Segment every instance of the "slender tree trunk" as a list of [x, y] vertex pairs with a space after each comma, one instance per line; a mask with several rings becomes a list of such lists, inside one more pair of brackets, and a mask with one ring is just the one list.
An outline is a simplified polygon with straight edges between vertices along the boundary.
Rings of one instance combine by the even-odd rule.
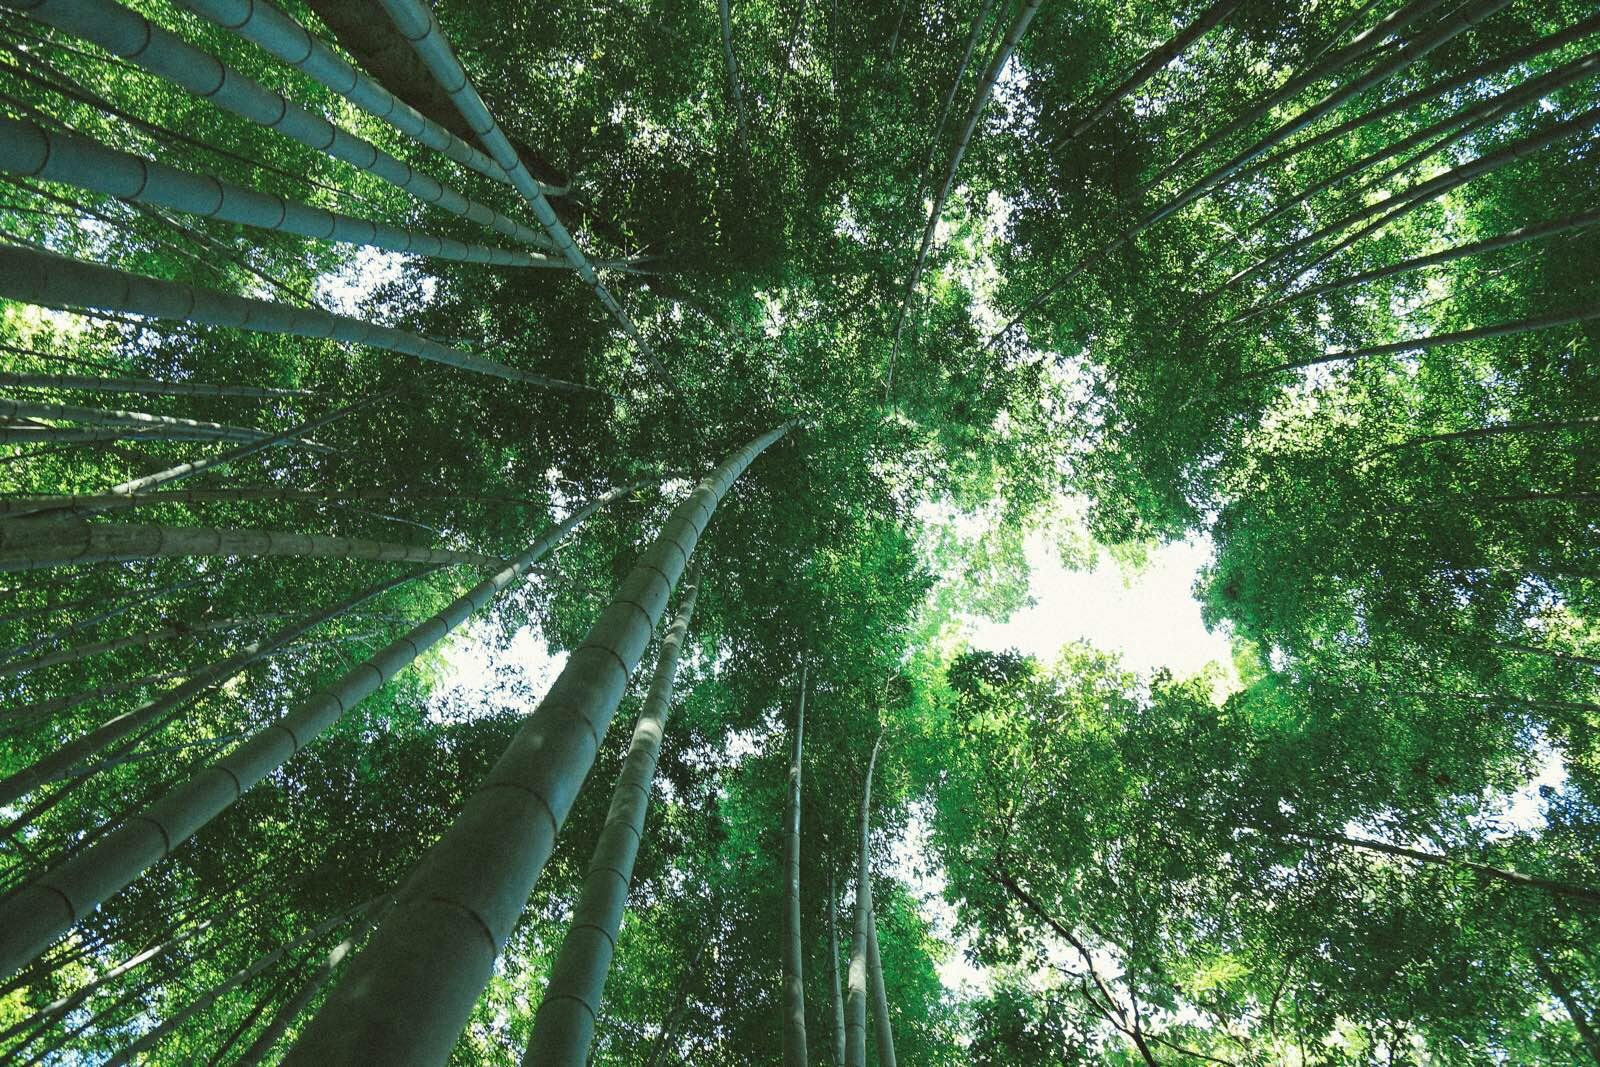
[[197, 773], [91, 847], [0, 903], [0, 975], [13, 973], [101, 901], [113, 895], [232, 804], [245, 791], [284, 763], [362, 700], [381, 687], [517, 579], [605, 501], [630, 491], [624, 488], [587, 505], [543, 536], [515, 561], [388, 646], [302, 702], [218, 762]]
[[298, 981], [304, 969], [303, 965], [297, 968], [285, 971], [274, 984], [257, 998], [250, 1011], [230, 1030], [226, 1039], [211, 1053], [206, 1062], [206, 1067], [217, 1067], [242, 1037], [249, 1031], [272, 1004], [276, 1002], [290, 985]]
[[0, 398], [0, 417], [35, 419], [39, 418], [74, 421], [99, 426], [127, 427], [147, 430], [168, 429], [191, 432], [220, 439], [252, 443], [268, 435], [266, 431], [205, 421], [128, 411], [95, 408], [46, 402], [23, 401]]
[[128, 425], [117, 427], [95, 427], [24, 425], [0, 425], [0, 444], [28, 445], [33, 444], [68, 445], [99, 444], [124, 441], [146, 442], [207, 443], [258, 440], [261, 435], [244, 435], [194, 429], [169, 427], [139, 427]]
[[787, 422], [732, 454], [671, 514], [660, 536], [635, 566], [583, 644], [572, 652], [563, 670], [454, 823], [407, 878], [396, 907], [301, 1036], [285, 1062], [305, 1065], [436, 1063], [449, 1054], [553, 848], [555, 838], [588, 771], [629, 678], [640, 659], [675, 583], [719, 501], [746, 466], [791, 428]]
[[868, 973], [872, 998], [873, 1028], [879, 1067], [897, 1067], [888, 1002], [880, 954], [875, 911], [874, 907], [868, 923], [867, 953]]
[[546, 248], [551, 243], [533, 230], [414, 169], [369, 142], [342, 129], [231, 68], [112, 0], [15, 0], [31, 17], [95, 44], [217, 106], [390, 183], [421, 202], [490, 227], [510, 238]]
[[[251, 485], [216, 489], [173, 490], [150, 493], [16, 496], [0, 498], [0, 520], [10, 517], [9, 512], [25, 513], [63, 510], [83, 514], [151, 505], [176, 504], [261, 502], [331, 504], [356, 501], [401, 500], [406, 502], [439, 501], [459, 503], [508, 504], [541, 508], [545, 502], [541, 499], [488, 494], [419, 493], [402, 487], [340, 491], [330, 490], [304, 490], [263, 485]], [[11, 621], [0, 617], [0, 623]]]
[[1217, 0], [1185, 29], [1148, 53], [1142, 62], [1120, 83], [1108, 92], [1081, 117], [1056, 143], [1057, 147], [1063, 146], [1081, 136], [1110, 113], [1118, 103], [1158, 73], [1197, 39], [1228, 17], [1242, 0]]
[[256, 332], [341, 340], [408, 355], [477, 373], [557, 390], [596, 393], [592, 388], [537, 375], [437, 343], [412, 333], [340, 315], [154, 279], [30, 249], [0, 246], [0, 296], [36, 304], [122, 311], [150, 317], [232, 327]]
[[261, 193], [211, 176], [203, 176], [103, 145], [71, 133], [52, 132], [32, 123], [0, 117], [0, 170], [117, 197], [138, 203], [267, 230], [334, 242], [463, 262], [501, 266], [567, 268], [564, 260], [466, 242], [328, 210], [274, 194]]
[[1257, 225], [1265, 227], [1299, 205], [1307, 203], [1316, 195], [1349, 179], [1369, 172], [1385, 161], [1410, 151], [1443, 134], [1443, 138], [1384, 174], [1372, 179], [1368, 186], [1380, 185], [1395, 174], [1443, 151], [1486, 125], [1499, 121], [1513, 111], [1565, 86], [1593, 75], [1600, 67], [1600, 55], [1589, 55], [1564, 65], [1544, 75], [1482, 100], [1477, 101], [1441, 120], [1385, 145], [1377, 151], [1364, 157], [1303, 189], [1262, 217]]
[[224, 0], [179, 0], [182, 6], [247, 39], [353, 103], [357, 107], [453, 161], [508, 186], [511, 181], [502, 168], [480, 150], [390, 92], [378, 82], [344, 60], [318, 38], [268, 0], [255, 0], [245, 7], [242, 22], [237, 7]]
[[283, 618], [278, 614], [221, 619], [208, 619], [192, 623], [178, 622], [150, 631], [94, 642], [55, 652], [25, 659], [0, 663], [0, 677], [20, 674], [84, 660], [92, 656], [146, 645], [168, 638], [190, 636], [230, 629]]
[[1281, 153], [1252, 169], [1251, 173], [1268, 166], [1281, 165], [1295, 156], [1411, 108], [1415, 105], [1437, 99], [1452, 91], [1500, 74], [1527, 60], [1546, 54], [1600, 30], [1600, 13], [1555, 33], [1497, 55], [1466, 70], [1399, 97], [1288, 147]]
[[833, 1014], [833, 1029], [832, 1060], [834, 1067], [844, 1067], [846, 1060], [846, 1032], [844, 999], [842, 993], [839, 963], [840, 951], [837, 929], [837, 900], [834, 876], [830, 862], [828, 894], [828, 907], [831, 995]]
[[1257, 263], [1233, 275], [1205, 299], [1275, 266], [1313, 244], [1372, 219], [1373, 221], [1345, 237], [1297, 272], [1296, 280], [1371, 233], [1478, 177], [1515, 162], [1550, 144], [1578, 133], [1584, 133], [1600, 121], [1600, 106], [1558, 123], [1508, 146], [1455, 167], [1433, 178], [1374, 203], [1289, 243]]
[[666, 1056], [668, 1043], [676, 1025], [678, 1015], [685, 1005], [690, 982], [710, 942], [709, 938], [702, 941], [681, 975], [673, 993], [673, 999], [663, 1017], [663, 1021], [652, 1047], [651, 1054], [646, 1062], [647, 1067], [660, 1067]]
[[211, 926], [211, 920], [205, 920], [184, 933], [165, 937], [150, 947], [111, 968], [73, 992], [43, 1007], [0, 1033], [0, 1043], [26, 1030], [46, 1024], [53, 1019], [70, 1013], [107, 983], [115, 981], [149, 961], [163, 954], [179, 944], [201, 934]]
[[429, 548], [358, 538], [268, 530], [123, 523], [112, 524], [41, 518], [0, 523], [0, 571], [22, 571], [59, 566], [172, 557], [303, 557], [490, 567], [503, 561], [485, 554]]
[[1404, 352], [1419, 352], [1446, 345], [1505, 336], [1512, 336], [1589, 321], [1600, 317], [1600, 305], [1566, 310], [1523, 320], [1405, 340], [1332, 353], [1310, 359], [1288, 363], [1247, 373], [1240, 380], [1250, 380], [1325, 364], [1355, 361], [1373, 356]]
[[1565, 982], [1544, 957], [1539, 948], [1534, 948], [1530, 954], [1540, 976], [1562, 1004], [1579, 1035], [1584, 1047], [1595, 1064], [1600, 1065], [1600, 1038], [1583, 1009], [1576, 1000]]
[[747, 157], [751, 151], [748, 124], [737, 60], [733, 45], [730, 4], [729, 0], [718, 0], [720, 22], [725, 61], [730, 85], [730, 95], [734, 106], [737, 134], [741, 150]]
[[0, 387], [181, 396], [258, 398], [256, 399], [304, 397], [312, 395], [310, 390], [173, 381], [128, 377], [100, 377], [68, 374], [0, 372]]
[[[1359, 34], [1347, 45], [1308, 63], [1303, 71], [1292, 77], [1276, 90], [1182, 153], [1144, 184], [1148, 191], [1192, 161], [1237, 134], [1246, 130], [1280, 105], [1288, 102], [1323, 78], [1336, 74], [1360, 59], [1371, 54], [1387, 39], [1444, 4], [1448, 0], [1409, 0], [1373, 26]], [[1324, 50], [1346, 32], [1370, 5], [1365, 5], [1356, 10], [1334, 30]]]
[[994, 4], [994, 0], [986, 0], [972, 24], [962, 56], [943, 99], [939, 116], [929, 143], [927, 154], [919, 171], [919, 182], [913, 204], [920, 207], [923, 190], [932, 177], [930, 173], [956, 96], [968, 70], [972, 56]]
[[232, 991], [264, 973], [285, 956], [319, 939], [350, 920], [360, 909], [352, 909], [326, 919], [316, 927], [290, 942], [278, 946], [208, 990], [184, 1008], [117, 1053], [106, 1062], [106, 1067], [121, 1067], [134, 1061], [135, 1057], [159, 1044], [167, 1035]]
[[1139, 225], [1146, 228], [1168, 217], [1207, 194], [1250, 163], [1297, 133], [1309, 127], [1359, 94], [1376, 86], [1509, 4], [1512, 0], [1470, 0], [1467, 4], [1415, 38], [1391, 58], [1345, 84], [1250, 146], [1188, 187], [1185, 191], [1148, 215]]
[[1017, 45], [1039, 8], [1040, 0], [1023, 0], [1019, 14], [985, 72], [958, 138], [953, 152], [935, 196], [919, 249], [906, 283], [897, 312], [886, 380], [886, 393], [892, 389], [894, 367], [905, 318], [932, 243], [939, 219], [954, 183], [959, 165], [997, 82]]
[[678, 611], [663, 638], [655, 671], [568, 929], [538, 1009], [523, 1061], [524, 1067], [583, 1067], [588, 1061], [604, 987], [625, 907], [659, 756], [670, 712], [678, 663], [692, 619], [700, 585], [697, 571], [684, 580]]
[[869, 943], [872, 919], [870, 844], [870, 801], [873, 772], [882, 737], [881, 731], [872, 750], [866, 770], [861, 805], [853, 945], [849, 967], [846, 1000], [846, 1067], [866, 1067], [866, 1025], [869, 977]]
[[[1252, 107], [1203, 139], [1164, 167], [1142, 187], [1141, 192], [1149, 191], [1193, 160], [1239, 132], [1248, 128], [1278, 105], [1291, 99], [1322, 78], [1337, 72], [1372, 50], [1385, 39], [1441, 4], [1445, 0], [1415, 0], [1400, 7], [1375, 26], [1360, 34], [1348, 45], [1318, 58], [1356, 22], [1376, 0], [1369, 0], [1335, 28], [1328, 41], [1306, 65], [1306, 69]], [[992, 347], [1008, 334], [1028, 316], [1045, 305], [1086, 270], [1129, 242], [1157, 221], [1158, 208], [1139, 217], [1109, 242], [1081, 258], [1062, 275], [1034, 296], [988, 339], [987, 346]]]
[[[54, 627], [41, 636], [22, 644], [9, 647], [0, 652], [0, 658], [8, 659], [33, 653], [49, 646], [59, 644], [68, 636], [82, 630], [93, 628], [138, 608], [151, 608], [155, 603], [166, 600], [176, 593], [192, 590], [204, 584], [198, 581], [170, 585], [157, 589], [146, 588], [130, 591], [126, 597], [105, 610], [72, 622]], [[104, 603], [103, 598], [91, 603]]]
[[1567, 216], [1544, 223], [1518, 228], [1493, 238], [1459, 245], [1427, 255], [1405, 260], [1308, 288], [1271, 302], [1252, 308], [1230, 320], [1229, 325], [1241, 323], [1301, 300], [1392, 276], [1494, 251], [1592, 226], [1600, 222], [1600, 211]]
[[789, 771], [788, 804], [785, 832], [787, 850], [785, 885], [785, 935], [783, 955], [783, 997], [784, 1001], [783, 1056], [785, 1067], [805, 1067], [808, 1062], [803, 971], [803, 943], [801, 925], [801, 897], [800, 893], [802, 764], [805, 706], [806, 669], [802, 667]]
[[1585, 656], [1558, 650], [1511, 642], [1485, 642], [1489, 647], [1524, 654], [1544, 656], [1562, 661], [1600, 669], [1600, 658]]
[[1337, 834], [1298, 830], [1252, 828], [1276, 837], [1290, 837], [1341, 845], [1360, 850], [1397, 856], [1435, 865], [1463, 868], [1489, 878], [1527, 889], [1538, 889], [1556, 895], [1600, 905], [1600, 889], [1540, 878], [1454, 857], [1386, 843]]
[[342, 617], [356, 607], [421, 575], [408, 574], [372, 585], [331, 608], [298, 619], [288, 627], [245, 647], [239, 652], [192, 674], [188, 681], [133, 710], [119, 715], [73, 740], [59, 746], [32, 765], [0, 781], [0, 805], [12, 803], [47, 782], [68, 773], [83, 762], [105, 753], [110, 746], [135, 732], [161, 726], [191, 700], [233, 678], [248, 667], [327, 622]]
[[651, 348], [633, 322], [600, 279], [555, 212], [538, 182], [533, 178], [460, 65], [433, 14], [418, 0], [381, 0], [395, 26], [449, 96], [463, 118], [496, 163], [505, 171], [516, 189], [530, 205], [537, 220], [558, 249], [637, 346], [664, 381], [670, 381]]
[[235, 1063], [234, 1067], [254, 1067], [266, 1058], [293, 1022], [309, 1005], [346, 957], [356, 949], [388, 907], [390, 898], [381, 898], [368, 908], [356, 926], [344, 940], [334, 947], [314, 972], [302, 983], [294, 996], [281, 1005], [270, 1022]]

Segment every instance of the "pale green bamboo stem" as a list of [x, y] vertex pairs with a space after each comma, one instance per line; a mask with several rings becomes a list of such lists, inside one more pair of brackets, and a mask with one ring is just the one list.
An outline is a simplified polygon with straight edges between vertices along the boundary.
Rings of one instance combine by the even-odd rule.
[[492, 567], [502, 561], [482, 553], [429, 548], [360, 538], [243, 528], [193, 527], [124, 523], [92, 523], [74, 519], [32, 518], [0, 523], [0, 571], [23, 571], [61, 566], [155, 558], [204, 556], [225, 557], [289, 557], [355, 559], [376, 561]]
[[227, 756], [188, 779], [91, 846], [0, 903], [0, 976], [14, 973], [100, 902], [110, 897], [233, 804], [246, 791], [282, 765], [350, 709], [377, 690], [523, 574], [602, 503], [628, 490], [619, 490], [586, 506], [547, 533], [514, 562], [286, 713]]
[[122, 1067], [161, 1042], [169, 1034], [233, 990], [262, 974], [286, 955], [319, 939], [350, 920], [358, 909], [331, 916], [315, 927], [289, 942], [280, 945], [259, 957], [247, 966], [206, 991], [185, 1007], [116, 1053], [106, 1062], [105, 1067]]
[[807, 1067], [807, 1040], [803, 972], [803, 945], [801, 925], [801, 896], [800, 892], [802, 763], [804, 728], [806, 671], [802, 666], [790, 765], [788, 775], [788, 804], [785, 825], [786, 849], [785, 890], [785, 936], [783, 944], [783, 998], [784, 1002], [783, 1057], [785, 1067]]
[[100, 377], [64, 374], [28, 373], [0, 373], [0, 387], [132, 393], [159, 395], [259, 398], [284, 398], [309, 396], [311, 391], [299, 389], [286, 389], [121, 377]]
[[302, 1035], [284, 1062], [321, 1067], [343, 1064], [435, 1064], [448, 1056], [553, 848], [555, 838], [588, 771], [628, 681], [643, 654], [673, 588], [716, 507], [737, 477], [758, 455], [792, 428], [787, 422], [741, 448], [725, 460], [674, 510], [660, 536], [638, 561], [584, 642], [571, 653], [565, 668], [448, 831], [412, 871], [399, 894], [399, 903]]
[[567, 268], [565, 261], [443, 237], [323, 209], [281, 196], [256, 191], [207, 175], [200, 175], [112, 148], [70, 132], [53, 132], [35, 124], [0, 116], [0, 171], [88, 190], [130, 201], [222, 221], [322, 240], [463, 262], [518, 267]]
[[312, 149], [338, 159], [394, 185], [420, 201], [468, 219], [527, 244], [548, 248], [549, 241], [532, 229], [454, 191], [362, 139], [343, 130], [231, 68], [113, 0], [0, 0], [0, 5], [22, 11], [40, 21], [91, 42], [231, 113], [272, 129]]
[[452, 348], [405, 331], [323, 311], [233, 295], [179, 283], [167, 282], [30, 249], [0, 245], [0, 296], [37, 304], [127, 312], [152, 317], [231, 327], [257, 332], [346, 341], [400, 353], [486, 375], [559, 390], [594, 393], [599, 390], [527, 372]]
[[633, 321], [604, 285], [555, 212], [537, 181], [532, 177], [457, 60], [434, 15], [417, 0], [381, 0], [386, 11], [457, 108], [466, 123], [530, 205], [537, 220], [567, 260], [660, 373], [665, 374]]
[[267, 436], [266, 431], [205, 421], [116, 409], [104, 409], [48, 402], [25, 401], [0, 398], [0, 417], [61, 419], [101, 426], [122, 426], [153, 429], [170, 428], [208, 434], [217, 439], [250, 443]]
[[328, 608], [297, 619], [289, 626], [248, 645], [232, 655], [191, 673], [187, 681], [71, 740], [57, 746], [40, 760], [0, 781], [0, 804], [9, 804], [84, 761], [108, 750], [112, 745], [135, 732], [150, 727], [159, 727], [191, 700], [224, 683], [323, 624], [340, 617], [381, 594], [429, 572], [425, 571], [383, 580]]
[[540, 1003], [522, 1063], [526, 1067], [583, 1067], [588, 1061], [603, 990], [613, 956], [644, 825], [652, 785], [671, 708], [675, 677], [700, 587], [697, 573], [684, 580], [678, 611], [663, 637], [656, 668], [570, 923]]
[[846, 1067], [866, 1067], [866, 1035], [869, 987], [869, 941], [872, 918], [870, 854], [870, 801], [872, 778], [882, 737], [881, 731], [872, 750], [865, 776], [859, 821], [857, 879], [852, 950], [848, 972], [846, 1003]]
[[454, 161], [498, 182], [510, 184], [504, 170], [478, 148], [466, 142], [404, 101], [349, 63], [269, 0], [176, 0], [180, 5], [245, 38], [380, 120]]

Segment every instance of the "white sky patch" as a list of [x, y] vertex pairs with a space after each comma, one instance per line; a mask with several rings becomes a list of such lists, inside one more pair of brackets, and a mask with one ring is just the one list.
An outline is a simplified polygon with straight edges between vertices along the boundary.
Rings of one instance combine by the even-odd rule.
[[1148, 564], [1138, 573], [1130, 574], [1103, 553], [1093, 571], [1069, 571], [1042, 533], [1029, 536], [1026, 548], [1033, 605], [1017, 612], [1005, 623], [974, 619], [970, 635], [972, 646], [997, 651], [1013, 648], [1052, 664], [1066, 644], [1081, 640], [1100, 650], [1118, 653], [1126, 667], [1145, 673], [1164, 667], [1181, 677], [1194, 674], [1214, 662], [1231, 671], [1232, 651], [1226, 635], [1207, 631], [1192, 592], [1198, 570], [1211, 557], [1210, 541], [1202, 538], [1161, 546], [1151, 551]]
[[[318, 276], [315, 285], [315, 294], [328, 310], [339, 314], [360, 317], [363, 303], [378, 287], [416, 275], [407, 257], [400, 253], [366, 247], [362, 247], [335, 272]], [[432, 302], [437, 280], [423, 274], [420, 278], [424, 302]]]
[[503, 647], [495, 640], [493, 625], [484, 619], [470, 621], [458, 639], [450, 643], [443, 653], [446, 672], [435, 687], [429, 701], [430, 717], [437, 719], [468, 717], [485, 710], [515, 707], [529, 714], [565, 666], [567, 653], [553, 654], [537, 627], [525, 626], [515, 632], [509, 644]]

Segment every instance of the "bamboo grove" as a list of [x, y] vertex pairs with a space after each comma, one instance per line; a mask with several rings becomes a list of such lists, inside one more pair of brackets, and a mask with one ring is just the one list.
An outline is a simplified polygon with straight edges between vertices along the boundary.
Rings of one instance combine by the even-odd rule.
[[[0, 0], [0, 1062], [17, 1063], [1112, 1065], [1600, 1064], [1600, 11], [1580, 0], [720, 1]], [[1234, 662], [1145, 674], [1082, 642], [1049, 661], [972, 643], [973, 620], [1002, 620], [1028, 602], [1030, 545], [1083, 569], [1188, 539], [1210, 552], [1193, 592]]]

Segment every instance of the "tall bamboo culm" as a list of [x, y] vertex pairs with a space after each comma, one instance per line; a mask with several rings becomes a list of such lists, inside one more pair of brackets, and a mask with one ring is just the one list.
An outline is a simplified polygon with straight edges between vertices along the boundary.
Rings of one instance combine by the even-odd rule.
[[102, 901], [116, 893], [237, 800], [248, 789], [284, 763], [349, 710], [388, 681], [521, 576], [599, 506], [629, 490], [621, 488], [583, 507], [540, 539], [503, 570], [479, 584], [445, 608], [298, 705], [221, 760], [205, 768], [92, 845], [0, 903], [0, 976], [13, 974]]
[[302, 1035], [284, 1062], [321, 1067], [342, 1064], [437, 1064], [447, 1058], [554, 847], [555, 838], [591, 765], [623, 692], [708, 521], [733, 482], [757, 456], [791, 429], [787, 422], [746, 445], [725, 460], [673, 511], [659, 537], [640, 559], [584, 642], [571, 653], [565, 668], [443, 838], [424, 857], [399, 891], [399, 902]]
[[699, 592], [700, 582], [698, 572], [685, 580], [677, 613], [663, 638], [656, 668], [567, 932], [545, 989], [523, 1060], [524, 1067], [582, 1067], [587, 1063], [604, 986], [619, 931], [671, 705], [678, 664]]

